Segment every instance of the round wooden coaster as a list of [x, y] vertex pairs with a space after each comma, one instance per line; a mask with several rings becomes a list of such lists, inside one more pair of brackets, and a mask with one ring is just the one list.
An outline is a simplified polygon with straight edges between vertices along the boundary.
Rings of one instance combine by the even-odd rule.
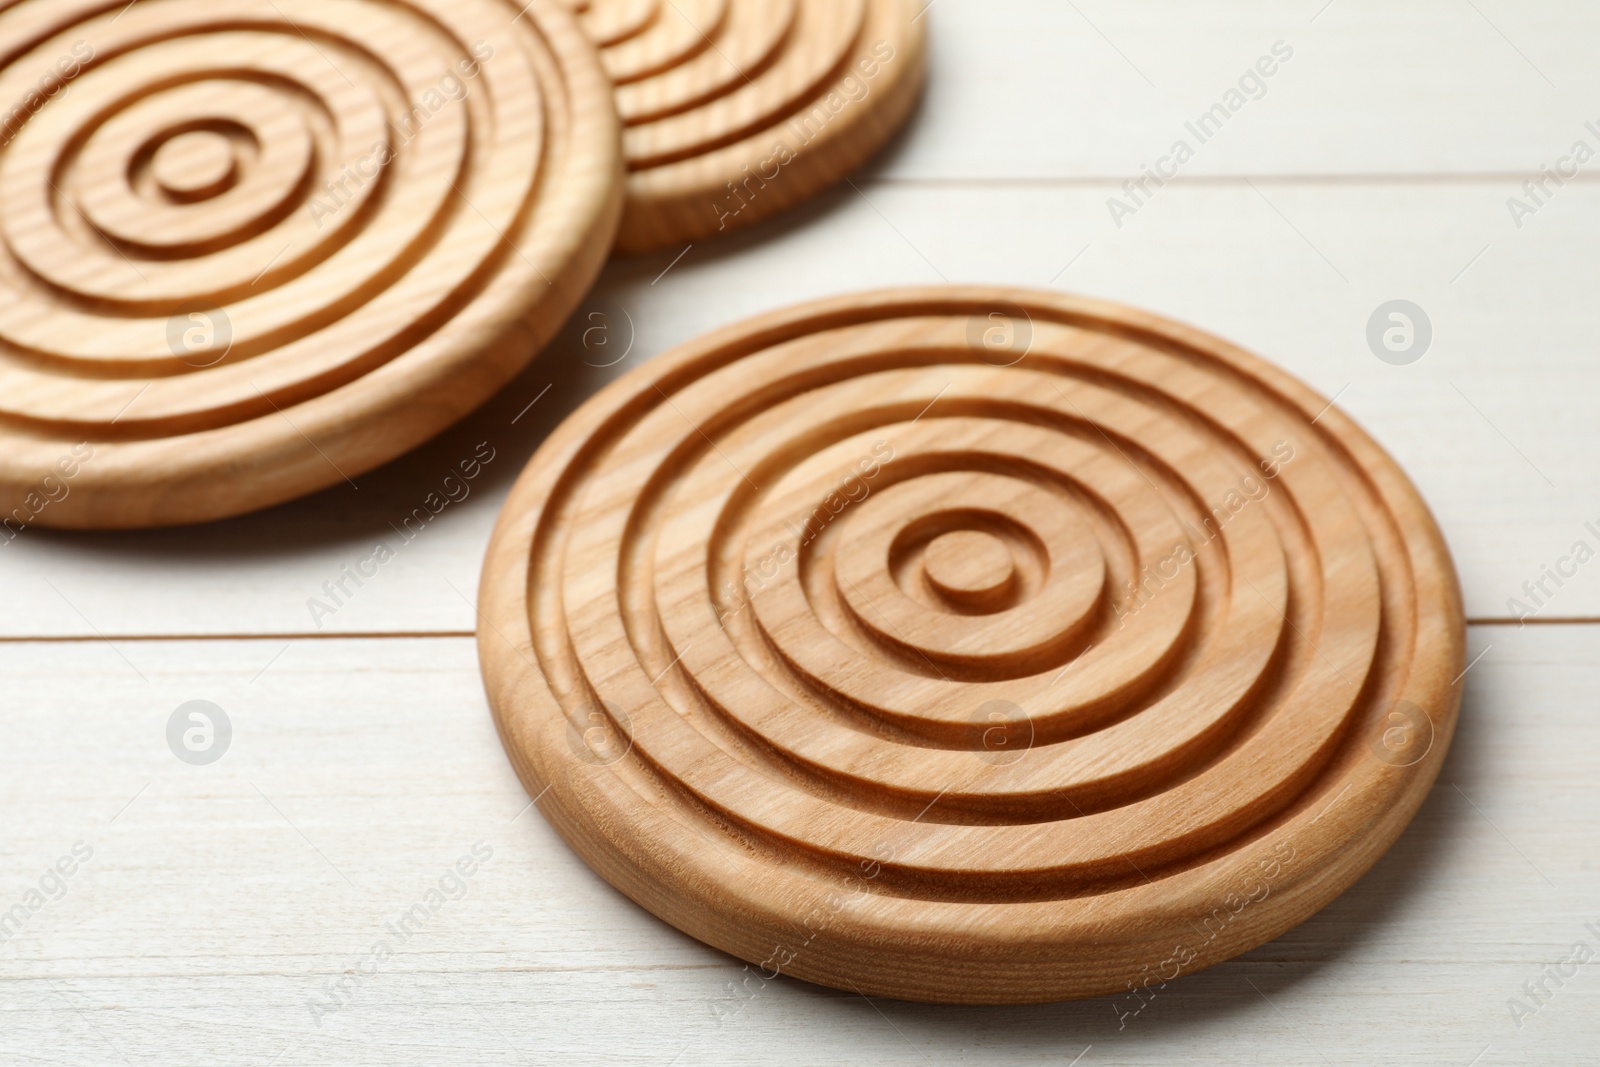
[[616, 102], [624, 124], [624, 149], [628, 171], [626, 209], [616, 248], [622, 252], [638, 252], [697, 241], [766, 218], [840, 180], [887, 140], [909, 113], [924, 76], [923, 0], [565, 0], [601, 49], [602, 63], [616, 86]]
[[485, 563], [479, 643], [488, 692], [509, 754], [543, 814], [600, 874], [666, 921], [753, 964], [741, 996], [778, 972], [869, 994], [947, 1002], [1024, 1002], [1121, 992], [1118, 1012], [1137, 1012], [1164, 983], [1264, 942], [1300, 922], [1352, 883], [1401, 832], [1436, 777], [1456, 721], [1465, 630], [1453, 565], [1425, 505], [1395, 463], [1340, 411], [1293, 378], [1221, 340], [1141, 311], [1044, 292], [935, 287], [849, 296], [770, 314], [683, 345], [614, 383], [572, 416], [537, 453], [506, 504]]
[[0, 517], [9, 536], [28, 526], [129, 527], [200, 521], [249, 511], [340, 482], [408, 450], [474, 408], [514, 375], [559, 326], [598, 273], [620, 212], [618, 129], [609, 88], [593, 48], [558, 0], [343, 0], [175, 0], [127, 5], [86, 0], [28, 0], [0, 11], [0, 295]]

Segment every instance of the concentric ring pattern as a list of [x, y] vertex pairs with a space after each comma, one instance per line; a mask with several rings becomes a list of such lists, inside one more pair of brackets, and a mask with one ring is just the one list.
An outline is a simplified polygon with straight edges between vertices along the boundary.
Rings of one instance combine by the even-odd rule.
[[31, 525], [132, 526], [191, 521], [246, 511], [343, 480], [411, 448], [478, 404], [526, 362], [561, 322], [597, 272], [620, 211], [615, 113], [597, 55], [557, 0], [298, 0], [25, 0], [0, 10], [0, 489], [10, 531]]
[[925, 48], [918, 0], [565, 0], [600, 49], [605, 70], [615, 84], [628, 171], [627, 202], [617, 248], [636, 252], [698, 240], [750, 224], [794, 204], [844, 177], [885, 141], [908, 115], [923, 78]]
[[537, 453], [506, 506], [485, 566], [480, 653], [505, 745], [544, 814], [597, 870], [660, 917], [762, 968], [866, 993], [942, 1001], [1012, 1002], [1077, 996], [1152, 988], [1278, 935], [1346, 888], [1403, 829], [1438, 770], [1455, 723], [1464, 631], [1453, 567], [1424, 504], [1396, 465], [1346, 417], [1297, 381], [1218, 339], [1141, 312], [1057, 294], [957, 288], [876, 293], [799, 307], [725, 329], [646, 364], [590, 401]]

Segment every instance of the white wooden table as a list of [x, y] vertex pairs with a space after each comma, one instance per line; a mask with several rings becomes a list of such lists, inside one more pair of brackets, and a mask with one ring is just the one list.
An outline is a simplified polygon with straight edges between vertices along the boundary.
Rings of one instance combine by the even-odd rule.
[[[567, 336], [486, 409], [431, 444], [357, 482], [272, 511], [202, 529], [116, 535], [24, 534], [0, 549], [0, 666], [6, 743], [0, 747], [0, 917], [21, 903], [26, 920], [0, 927], [0, 1063], [143, 1064], [793, 1064], [1600, 1063], [1600, 1028], [1600, 562], [1580, 567], [1519, 627], [1511, 600], [1600, 524], [1600, 300], [1600, 158], [1516, 222], [1506, 202], [1581, 139], [1600, 150], [1600, 9], [1570, 2], [1313, 0], [1268, 6], [1236, 0], [935, 0], [926, 16], [932, 39], [930, 86], [908, 132], [853, 183], [778, 221], [725, 240], [611, 266], [590, 306], [611, 315], [616, 347], [595, 351]], [[1170, 987], [1122, 1026], [1112, 1000], [1015, 1009], [956, 1009], [872, 1000], [779, 979], [753, 999], [729, 998], [741, 965], [661, 924], [598, 880], [530, 810], [494, 735], [477, 676], [471, 607], [485, 538], [511, 479], [550, 428], [607, 379], [708, 328], [778, 305], [855, 288], [945, 280], [1056, 286], [1142, 305], [1240, 341], [1334, 396], [1408, 468], [1435, 510], [1456, 553], [1473, 627], [1460, 732], [1435, 792], [1389, 856], [1324, 912], [1275, 942]], [[1169, 182], [1117, 225], [1107, 204], [1280, 40], [1294, 53]], [[1423, 359], [1400, 367], [1376, 359], [1364, 336], [1371, 311], [1397, 297], [1422, 306], [1435, 335]], [[225, 708], [234, 733], [220, 761], [192, 767], [168, 750], [168, 716], [194, 698]], [[394, 527], [481, 441], [496, 455], [471, 492], [404, 545]], [[398, 554], [333, 614], [310, 612], [308, 600], [381, 541]], [[400, 943], [388, 930], [475, 847], [489, 858]], [[1597, 955], [1563, 980], [1544, 976], [1582, 942]]]

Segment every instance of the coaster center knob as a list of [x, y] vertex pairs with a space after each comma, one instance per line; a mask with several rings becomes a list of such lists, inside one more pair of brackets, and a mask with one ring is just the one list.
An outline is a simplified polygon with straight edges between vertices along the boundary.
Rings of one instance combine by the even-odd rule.
[[151, 172], [158, 187], [171, 198], [183, 202], [192, 202], [216, 196], [230, 188], [238, 177], [238, 164], [233, 144], [225, 134], [206, 130], [194, 130], [172, 136], [158, 147], [151, 159]]
[[1017, 579], [1015, 562], [1010, 549], [1002, 539], [990, 533], [976, 530], [957, 530], [940, 535], [928, 544], [923, 559], [923, 570], [930, 584], [937, 593], [961, 608], [977, 611], [994, 610], [1009, 596]]

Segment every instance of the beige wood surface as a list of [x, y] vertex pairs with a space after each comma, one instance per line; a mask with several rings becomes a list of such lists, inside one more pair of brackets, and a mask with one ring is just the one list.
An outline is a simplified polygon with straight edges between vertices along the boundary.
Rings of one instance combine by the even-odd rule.
[[566, 0], [601, 51], [602, 64], [615, 85], [627, 171], [626, 201], [617, 248], [625, 253], [680, 246], [748, 226], [817, 193], [850, 173], [902, 125], [923, 82], [925, 42], [921, 0]]
[[[8, 107], [0, 180], [0, 512], [9, 534], [34, 526], [135, 527], [202, 521], [253, 510], [347, 480], [414, 447], [480, 404], [524, 366], [589, 287], [618, 214], [616, 127], [594, 54], [565, 10], [541, 0], [524, 9], [505, 0], [424, 0], [403, 4], [259, 0], [119, 5], [53, 0], [9, 5], [0, 15], [0, 99]], [[45, 96], [36, 87], [42, 69], [56, 76]]]
[[1454, 570], [1427, 509], [1394, 463], [1324, 398], [1229, 344], [1140, 311], [1034, 290], [933, 287], [858, 294], [772, 313], [681, 346], [609, 386], [556, 430], [519, 478], [488, 550], [478, 635], [488, 692], [511, 758], [547, 820], [610, 882], [664, 919], [762, 969], [875, 995], [956, 1003], [1036, 1002], [1152, 987], [1236, 954], [1287, 930], [1347, 888], [1397, 836], [1431, 785], [1454, 729], [1465, 636]]

